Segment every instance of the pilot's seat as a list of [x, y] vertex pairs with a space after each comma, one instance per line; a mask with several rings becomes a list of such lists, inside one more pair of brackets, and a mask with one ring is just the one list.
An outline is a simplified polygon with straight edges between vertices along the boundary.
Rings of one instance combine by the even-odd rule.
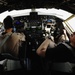
[[26, 60], [25, 55], [26, 54], [25, 51], [26, 51], [25, 48], [25, 42], [23, 42], [22, 45], [23, 46], [18, 49], [20, 49], [19, 52], [19, 57], [16, 57], [8, 53], [4, 53], [0, 54], [0, 70], [1, 72], [0, 73], [6, 71], [14, 70], [23, 68], [26, 69], [26, 65], [25, 60], [26, 62], [25, 58]]

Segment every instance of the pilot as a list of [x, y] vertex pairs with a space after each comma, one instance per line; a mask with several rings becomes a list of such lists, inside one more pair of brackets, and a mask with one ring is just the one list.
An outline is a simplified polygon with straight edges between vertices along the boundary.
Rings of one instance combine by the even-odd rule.
[[[2, 47], [1, 47], [0, 52], [2, 54], [4, 53], [6, 54], [6, 53], [11, 55], [15, 57], [19, 57], [20, 55], [19, 54], [23, 53], [21, 51], [24, 51], [20, 49], [21, 51], [19, 51], [19, 48], [22, 47], [22, 43], [25, 42], [25, 35], [23, 33], [19, 33], [18, 32], [16, 33], [16, 32], [13, 32], [13, 17], [9, 15], [8, 16], [4, 18], [3, 22], [5, 30], [0, 36], [0, 44], [3, 41], [3, 39], [5, 39], [9, 35], [10, 35], [9, 38], [6, 40], [6, 42], [2, 45]], [[21, 53], [20, 53], [21, 52]], [[24, 52], [23, 52], [24, 53]]]
[[[65, 42], [65, 41], [60, 43], [53, 48], [50, 47], [49, 49], [49, 44], [53, 43], [52, 42], [51, 38], [49, 35], [44, 42], [40, 45], [36, 51], [36, 52], [39, 56], [44, 57], [49, 61], [52, 61], [52, 64], [51, 75], [57, 75], [55, 74], [60, 75], [73, 75], [74, 74], [75, 75], [74, 73], [75, 69], [74, 70], [75, 66], [75, 63], [74, 65], [75, 61], [75, 32], [69, 37], [69, 41]], [[65, 31], [64, 32], [65, 34]]]

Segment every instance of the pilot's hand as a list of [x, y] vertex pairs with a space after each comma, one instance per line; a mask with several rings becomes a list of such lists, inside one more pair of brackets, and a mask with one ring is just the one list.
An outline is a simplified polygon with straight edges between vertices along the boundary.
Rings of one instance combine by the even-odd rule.
[[51, 33], [46, 37], [52, 40], [53, 42], [54, 40], [54, 36], [51, 35]]
[[63, 33], [66, 34], [66, 30], [64, 29], [63, 28]]

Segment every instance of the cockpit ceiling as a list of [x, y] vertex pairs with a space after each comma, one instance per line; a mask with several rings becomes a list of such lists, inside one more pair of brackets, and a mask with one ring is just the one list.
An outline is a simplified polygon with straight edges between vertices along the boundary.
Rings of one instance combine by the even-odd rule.
[[17, 10], [24, 9], [37, 8], [54, 8], [63, 9], [68, 11], [72, 13], [75, 13], [75, 0], [44, 0], [46, 1], [42, 0], [38, 1], [39, 0], [31, 0], [33, 1], [29, 0], [0, 0], [0, 13], [6, 11], [7, 10], [11, 11], [9, 10]]

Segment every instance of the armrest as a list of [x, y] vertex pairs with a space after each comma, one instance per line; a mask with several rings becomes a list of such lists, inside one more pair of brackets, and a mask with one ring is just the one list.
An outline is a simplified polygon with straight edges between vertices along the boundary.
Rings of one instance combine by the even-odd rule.
[[3, 53], [1, 54], [4, 59], [8, 59], [15, 60], [19, 60], [19, 58], [15, 57], [8, 53]]

